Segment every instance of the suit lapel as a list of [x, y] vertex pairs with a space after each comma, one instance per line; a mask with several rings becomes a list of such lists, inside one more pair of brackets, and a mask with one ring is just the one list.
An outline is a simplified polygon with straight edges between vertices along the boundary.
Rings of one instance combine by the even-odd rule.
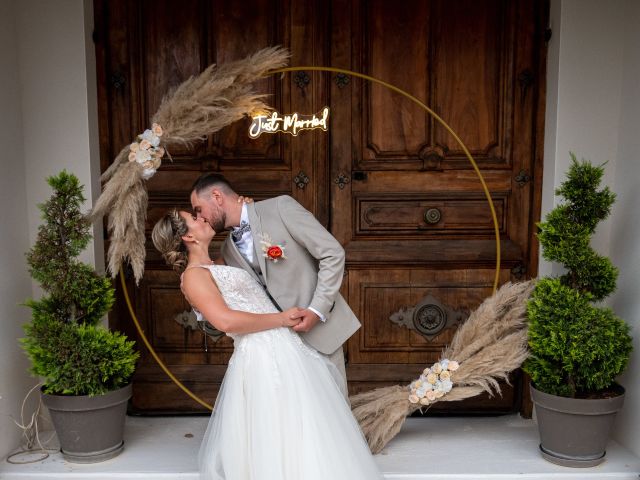
[[249, 203], [247, 206], [247, 211], [251, 228], [252, 237], [253, 239], [254, 253], [260, 266], [265, 283], [267, 280], [267, 271], [265, 258], [263, 256], [260, 242], [263, 234], [260, 218], [257, 212], [255, 203]]

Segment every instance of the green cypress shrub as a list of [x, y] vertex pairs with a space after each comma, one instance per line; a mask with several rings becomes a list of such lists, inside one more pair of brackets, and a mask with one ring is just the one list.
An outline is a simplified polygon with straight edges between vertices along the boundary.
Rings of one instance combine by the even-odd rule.
[[615, 194], [607, 187], [599, 189], [604, 171], [604, 166], [594, 166], [584, 161], [580, 162], [571, 154], [572, 162], [565, 181], [555, 193], [564, 198], [564, 202], [555, 207], [538, 226], [538, 235], [544, 259], [562, 264], [567, 271], [562, 276], [543, 278], [538, 281], [528, 305], [530, 356], [523, 366], [537, 389], [550, 394], [568, 397], [580, 397], [606, 390], [612, 386], [616, 377], [626, 367], [632, 348], [628, 325], [608, 308], [593, 304], [615, 291], [618, 272], [609, 259], [596, 253], [590, 246], [590, 240], [599, 222], [607, 217], [615, 200]]
[[73, 395], [99, 395], [126, 385], [131, 379], [139, 353], [134, 350], [134, 343], [118, 332], [112, 332], [97, 324], [101, 317], [109, 311], [115, 300], [114, 290], [110, 279], [100, 275], [89, 265], [80, 262], [76, 258], [91, 240], [90, 224], [80, 210], [84, 199], [82, 186], [74, 175], [62, 171], [59, 175], [46, 179], [54, 192], [47, 202], [39, 206], [44, 222], [39, 228], [36, 243], [26, 254], [30, 275], [39, 282], [46, 294], [40, 300], [29, 300], [24, 304], [32, 309], [32, 322], [24, 326], [26, 336], [20, 342], [32, 364], [31, 373], [45, 378], [43, 391], [50, 394]]

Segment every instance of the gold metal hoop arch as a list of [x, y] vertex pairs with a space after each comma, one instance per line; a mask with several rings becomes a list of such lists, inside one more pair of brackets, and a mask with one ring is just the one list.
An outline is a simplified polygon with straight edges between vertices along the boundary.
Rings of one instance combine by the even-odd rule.
[[[489, 191], [485, 181], [475, 161], [467, 148], [459, 137], [445, 121], [425, 104], [414, 96], [403, 90], [377, 78], [349, 70], [331, 67], [300, 66], [298, 67], [286, 67], [269, 71], [267, 75], [298, 71], [317, 71], [341, 73], [373, 82], [383, 86], [411, 100], [427, 112], [450, 133], [462, 149], [478, 177], [489, 205], [494, 226], [496, 249], [496, 262], [493, 287], [493, 294], [498, 288], [501, 258], [499, 227], [494, 205]], [[176, 378], [159, 357], [145, 335], [135, 313], [129, 296], [123, 271], [121, 267], [120, 274], [122, 287], [129, 312], [140, 336], [153, 357], [161, 368], [174, 383], [190, 397], [198, 403], [208, 409], [213, 411], [213, 406], [196, 395]]]

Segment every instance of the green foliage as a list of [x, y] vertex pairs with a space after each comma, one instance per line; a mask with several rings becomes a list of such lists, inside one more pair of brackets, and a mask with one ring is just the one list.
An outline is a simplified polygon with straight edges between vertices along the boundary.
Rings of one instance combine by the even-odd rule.
[[75, 176], [64, 171], [57, 176], [46, 179], [55, 193], [46, 203], [39, 205], [44, 223], [39, 227], [36, 243], [27, 254], [27, 262], [32, 276], [62, 309], [66, 309], [64, 316], [67, 320], [95, 324], [110, 309], [114, 301], [113, 289], [110, 280], [97, 274], [91, 266], [79, 262], [76, 258], [91, 240], [90, 224], [80, 210], [81, 206], [85, 199], [82, 192], [83, 188]]
[[27, 335], [21, 342], [32, 363], [31, 373], [45, 378], [44, 393], [71, 395], [99, 395], [125, 386], [134, 372], [135, 364], [139, 354], [133, 350], [134, 342], [127, 340], [125, 336], [118, 332], [112, 332], [102, 327], [55, 320], [45, 315], [40, 317], [35, 315], [32, 323], [24, 327]]
[[604, 166], [594, 166], [584, 161], [578, 162], [575, 155], [571, 152], [572, 163], [565, 182], [556, 190], [556, 194], [565, 198], [568, 208], [568, 219], [588, 229], [590, 234], [594, 233], [597, 224], [608, 216], [616, 197], [607, 186], [598, 191], [604, 172]]
[[24, 327], [26, 336], [21, 343], [32, 363], [32, 373], [45, 377], [44, 391], [51, 394], [96, 395], [127, 385], [133, 373], [138, 354], [134, 349], [134, 343], [118, 332], [111, 332], [97, 325], [100, 319], [112, 306], [115, 300], [114, 290], [109, 279], [96, 273], [92, 266], [80, 262], [76, 258], [91, 240], [90, 224], [80, 210], [84, 201], [83, 188], [75, 176], [64, 171], [57, 176], [46, 179], [55, 192], [48, 201], [39, 206], [44, 222], [39, 228], [36, 243], [27, 254], [27, 261], [32, 277], [39, 282], [47, 294], [40, 300], [29, 300], [24, 304], [32, 309], [32, 322]]
[[525, 369], [530, 375], [537, 388], [548, 393], [564, 396], [574, 396], [577, 392], [598, 391], [608, 388], [615, 378], [625, 367], [632, 347], [628, 326], [609, 309], [596, 307], [591, 304], [592, 296], [588, 293], [583, 293], [564, 284], [560, 278], [546, 278], [539, 281], [528, 305], [529, 327], [529, 343], [532, 355], [525, 363]]
[[628, 326], [609, 309], [592, 305], [615, 291], [618, 272], [609, 259], [597, 254], [590, 246], [590, 239], [598, 223], [609, 215], [616, 196], [606, 187], [598, 191], [604, 171], [602, 166], [593, 166], [587, 162], [578, 162], [572, 153], [572, 163], [566, 180], [556, 192], [567, 201], [554, 208], [539, 225], [538, 237], [542, 246], [544, 259], [562, 263], [568, 272], [557, 278], [545, 278], [538, 282], [528, 305], [530, 357], [523, 366], [537, 388], [551, 394], [569, 397], [608, 389], [626, 366], [632, 349], [632, 344]]

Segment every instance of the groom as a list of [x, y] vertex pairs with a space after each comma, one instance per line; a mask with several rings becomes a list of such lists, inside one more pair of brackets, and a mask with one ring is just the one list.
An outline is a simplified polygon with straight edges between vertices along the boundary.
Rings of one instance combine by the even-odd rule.
[[254, 203], [238, 202], [238, 196], [223, 176], [215, 173], [209, 173], [201, 176], [193, 185], [190, 198], [194, 213], [208, 222], [217, 233], [227, 229], [232, 231], [221, 247], [221, 254], [226, 264], [244, 269], [260, 283], [281, 310], [297, 306], [302, 309], [296, 314], [302, 322], [293, 327], [307, 343], [329, 359], [337, 368], [342, 378], [341, 391], [348, 397], [342, 344], [360, 327], [360, 323], [339, 292], [343, 277], [344, 265], [344, 250], [334, 237], [316, 220], [314, 216], [291, 197], [285, 195]]

